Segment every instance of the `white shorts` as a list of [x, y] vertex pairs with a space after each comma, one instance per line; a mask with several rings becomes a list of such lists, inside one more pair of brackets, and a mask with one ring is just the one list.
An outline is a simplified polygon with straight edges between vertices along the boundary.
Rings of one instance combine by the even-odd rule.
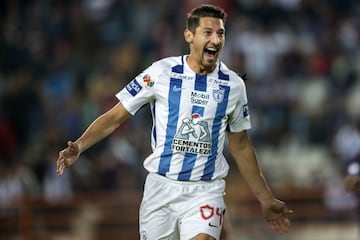
[[221, 230], [223, 222], [223, 218], [226, 206], [223, 199], [225, 188], [225, 180], [203, 181], [198, 181], [194, 182], [188, 181], [175, 181], [154, 173], [150, 173], [147, 177], [145, 184], [144, 194], [140, 208], [140, 218], [139, 227], [141, 240], [188, 240], [201, 233], [204, 233], [212, 236], [216, 239], [220, 239]]

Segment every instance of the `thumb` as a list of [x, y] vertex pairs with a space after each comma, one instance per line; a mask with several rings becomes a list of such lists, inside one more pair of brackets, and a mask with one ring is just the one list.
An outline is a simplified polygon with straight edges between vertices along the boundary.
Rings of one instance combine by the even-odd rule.
[[284, 211], [285, 206], [284, 202], [283, 202], [279, 200], [275, 201], [271, 204], [271, 209], [276, 212], [279, 213]]
[[68, 149], [69, 147], [70, 152], [75, 153], [77, 153], [79, 151], [79, 147], [77, 143], [72, 141], [68, 141], [67, 143], [68, 145]]
[[272, 204], [272, 208], [275, 212], [280, 213], [281, 213], [285, 216], [287, 216], [293, 213], [293, 211], [289, 209], [288, 208], [285, 204], [285, 203], [279, 200], [277, 201], [276, 201]]
[[68, 147], [75, 147], [75, 143], [72, 141], [68, 141], [67, 143]]
[[286, 207], [285, 207], [283, 211], [283, 212], [285, 215], [289, 215], [293, 213], [293, 211], [289, 209]]

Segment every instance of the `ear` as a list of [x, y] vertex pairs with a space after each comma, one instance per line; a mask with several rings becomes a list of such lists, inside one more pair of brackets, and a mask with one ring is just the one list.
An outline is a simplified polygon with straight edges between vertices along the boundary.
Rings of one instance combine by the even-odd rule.
[[190, 44], [191, 43], [192, 43], [193, 38], [193, 34], [190, 30], [186, 29], [185, 28], [184, 34], [184, 38], [186, 42]]

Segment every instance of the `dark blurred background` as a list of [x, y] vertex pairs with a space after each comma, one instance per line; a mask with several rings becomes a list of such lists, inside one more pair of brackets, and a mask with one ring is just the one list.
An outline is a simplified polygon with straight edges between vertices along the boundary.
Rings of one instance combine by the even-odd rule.
[[137, 212], [145, 174], [141, 163], [150, 151], [150, 135], [151, 119], [148, 108], [144, 108], [109, 137], [84, 153], [79, 161], [61, 177], [56, 176], [55, 166], [58, 152], [66, 146], [67, 140], [75, 140], [94, 119], [117, 102], [114, 95], [149, 64], [163, 57], [189, 53], [183, 38], [186, 14], [199, 3], [214, 3], [224, 8], [228, 14], [226, 25], [226, 44], [221, 58], [228, 66], [241, 74], [247, 73], [247, 89], [253, 128], [249, 132], [257, 151], [266, 176], [275, 193], [295, 210], [292, 233], [280, 237], [268, 232], [259, 212], [259, 207], [239, 175], [230, 156], [228, 161], [232, 167], [228, 179], [228, 195], [229, 217], [226, 229], [227, 239], [258, 239], [359, 240], [359, 196], [345, 191], [342, 182], [350, 164], [360, 159], [360, 2], [355, 0], [331, 0], [323, 1], [301, 0], [218, 0], [209, 1], [133, 0], [5, 0], [0, 3], [0, 239], [137, 239]]

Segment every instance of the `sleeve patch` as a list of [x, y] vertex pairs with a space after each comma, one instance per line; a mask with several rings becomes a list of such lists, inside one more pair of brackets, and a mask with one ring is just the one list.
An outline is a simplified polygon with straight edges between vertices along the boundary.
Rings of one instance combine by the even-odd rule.
[[154, 81], [152, 79], [150, 75], [146, 74], [147, 75], [143, 76], [143, 82], [144, 86], [151, 87], [154, 85]]
[[133, 79], [126, 87], [127, 91], [133, 96], [135, 96], [141, 91], [142, 87], [136, 80], [137, 79]]
[[243, 116], [244, 118], [249, 116], [249, 111], [248, 104], [244, 104], [243, 107]]

